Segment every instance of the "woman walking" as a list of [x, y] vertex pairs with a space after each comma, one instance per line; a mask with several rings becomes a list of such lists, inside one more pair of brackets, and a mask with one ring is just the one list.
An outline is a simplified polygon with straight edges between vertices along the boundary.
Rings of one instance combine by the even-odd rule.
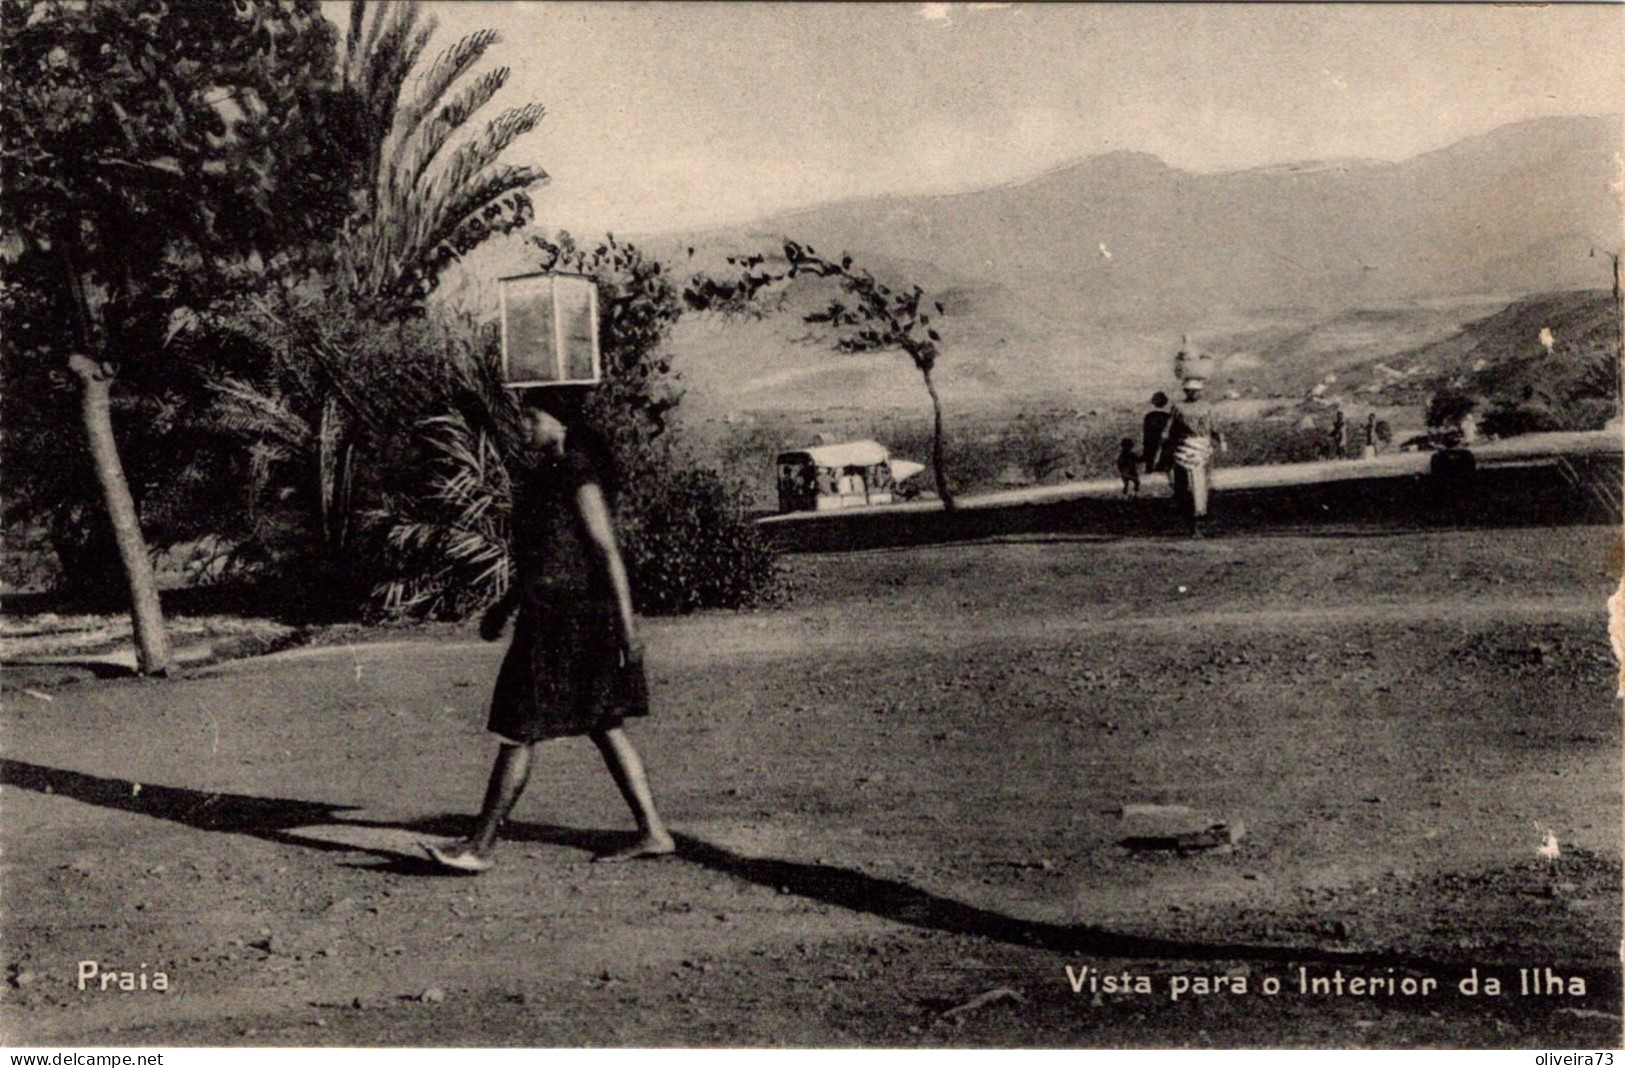
[[496, 641], [516, 602], [518, 613], [513, 640], [499, 672], [492, 699], [488, 726], [501, 743], [474, 834], [450, 846], [424, 845], [432, 860], [462, 873], [489, 869], [499, 831], [527, 783], [535, 743], [552, 738], [587, 734], [599, 749], [638, 826], [639, 836], [629, 847], [595, 858], [606, 862], [674, 853], [675, 845], [656, 810], [642, 761], [623, 729], [624, 718], [647, 715], [647, 685], [627, 574], [610, 517], [602, 452], [575, 418], [577, 396], [561, 387], [531, 390], [524, 398], [522, 423], [530, 461], [515, 484], [512, 528], [516, 581], [511, 593], [482, 620], [481, 637]]

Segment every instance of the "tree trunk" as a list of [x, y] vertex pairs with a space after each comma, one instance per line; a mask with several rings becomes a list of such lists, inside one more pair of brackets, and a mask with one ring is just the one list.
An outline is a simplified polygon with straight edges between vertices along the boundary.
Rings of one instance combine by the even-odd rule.
[[932, 461], [937, 489], [945, 511], [951, 513], [955, 511], [956, 505], [948, 483], [944, 465], [943, 434], [943, 420], [941, 402], [929, 371], [922, 371], [926, 387], [931, 398], [934, 416], [933, 429]]
[[69, 358], [69, 368], [80, 378], [82, 392], [82, 412], [88, 443], [129, 586], [133, 627], [138, 649], [139, 670], [146, 675], [166, 674], [171, 657], [154, 574], [115, 442], [110, 414], [110, 373], [102, 364], [77, 353]]

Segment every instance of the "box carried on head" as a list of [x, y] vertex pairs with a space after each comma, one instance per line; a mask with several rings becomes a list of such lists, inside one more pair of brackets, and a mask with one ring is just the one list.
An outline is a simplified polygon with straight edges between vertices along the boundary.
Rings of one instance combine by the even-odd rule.
[[597, 288], [590, 276], [544, 272], [499, 278], [501, 333], [501, 370], [504, 386], [515, 389], [551, 386], [592, 386], [602, 382], [602, 366], [599, 345]]

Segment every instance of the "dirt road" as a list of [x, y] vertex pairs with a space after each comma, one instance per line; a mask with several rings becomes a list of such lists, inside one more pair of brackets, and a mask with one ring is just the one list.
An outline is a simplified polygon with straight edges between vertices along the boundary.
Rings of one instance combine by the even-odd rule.
[[[596, 867], [589, 857], [629, 833], [629, 820], [590, 746], [571, 740], [545, 749], [495, 870], [477, 879], [436, 876], [416, 860], [418, 840], [463, 830], [493, 753], [481, 727], [500, 648], [459, 638], [300, 651], [220, 666], [167, 682], [103, 681], [8, 693], [4, 775], [6, 1035], [19, 1043], [571, 1045], [1616, 1045], [1619, 1037], [1621, 742], [1604, 603], [1618, 569], [1617, 531], [1575, 528], [1177, 541], [1057, 538], [796, 558], [797, 599], [771, 612], [703, 616], [648, 625], [656, 715], [633, 728], [682, 849], [676, 859]], [[1175, 803], [1247, 830], [1232, 851], [1183, 854], [1123, 849], [1121, 806]], [[130, 976], [136, 990], [78, 988], [84, 960]], [[1352, 978], [1392, 982], [1385, 992], [1349, 993]]]

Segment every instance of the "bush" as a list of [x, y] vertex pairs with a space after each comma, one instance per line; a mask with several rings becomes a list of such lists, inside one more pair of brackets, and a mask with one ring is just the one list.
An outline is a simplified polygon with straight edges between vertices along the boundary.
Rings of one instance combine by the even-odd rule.
[[1217, 459], [1224, 466], [1248, 466], [1268, 464], [1312, 462], [1321, 458], [1327, 435], [1318, 429], [1301, 429], [1291, 424], [1261, 420], [1244, 420], [1222, 425], [1229, 449]]
[[801, 441], [784, 428], [776, 425], [754, 425], [746, 427], [728, 427], [710, 447], [724, 479], [740, 487], [743, 497], [742, 505], [758, 512], [772, 513], [778, 510], [776, 457], [781, 453], [797, 446]]
[[781, 589], [776, 550], [745, 514], [745, 488], [717, 472], [668, 454], [648, 461], [639, 471], [623, 471], [618, 508], [621, 540], [638, 612], [651, 615], [680, 614], [703, 608], [746, 608], [776, 599]]
[[648, 614], [682, 613], [702, 608], [742, 608], [772, 597], [777, 589], [776, 553], [746, 517], [753, 495], [744, 480], [698, 466], [673, 444], [675, 433], [667, 421], [683, 398], [666, 347], [671, 329], [685, 309], [666, 266], [637, 247], [609, 236], [593, 247], [579, 246], [568, 233], [559, 233], [554, 240], [532, 238], [542, 268], [574, 270], [592, 277], [598, 287], [600, 341], [604, 356], [605, 381], [586, 406], [590, 423], [604, 429], [620, 485], [616, 506], [622, 545], [638, 610]]
[[[380, 563], [384, 577], [374, 586], [374, 606], [393, 617], [465, 618], [500, 598], [510, 586], [513, 565], [510, 548], [511, 481], [496, 439], [454, 415], [431, 420], [424, 429], [425, 457], [416, 468], [422, 489], [393, 499], [369, 516], [376, 540], [371, 557]], [[743, 486], [664, 448], [650, 448], [634, 460], [617, 460], [619, 490], [614, 499], [619, 537], [637, 610], [647, 615], [678, 614], [705, 608], [746, 608], [773, 600], [780, 589], [776, 550], [747, 518]]]
[[[401, 322], [360, 315], [341, 302], [285, 298], [258, 301], [215, 318], [212, 331], [232, 343], [216, 346], [241, 355], [211, 383], [215, 420], [246, 455], [239, 486], [247, 528], [236, 533], [239, 573], [288, 576], [343, 614], [371, 610], [395, 617], [464, 618], [504, 595], [511, 579], [509, 465], [517, 443], [517, 405], [499, 380], [495, 325], [443, 309]], [[772, 551], [745, 519], [739, 485], [676, 458], [665, 419], [680, 399], [662, 346], [679, 305], [659, 263], [612, 241], [589, 252], [546, 245], [547, 265], [587, 270], [599, 283], [606, 382], [586, 405], [589, 421], [606, 429], [616, 468], [634, 477], [619, 509], [636, 595], [646, 612], [741, 606], [771, 595], [775, 577]]]
[[424, 490], [387, 501], [367, 517], [378, 541], [372, 553], [383, 573], [373, 589], [374, 602], [386, 615], [462, 618], [501, 598], [509, 588], [512, 566], [509, 543], [512, 484], [495, 435], [472, 427], [458, 414], [427, 420], [425, 440], [432, 453], [419, 469], [424, 477]]
[[241, 518], [237, 525], [214, 530], [233, 544], [234, 577], [283, 582], [323, 613], [345, 616], [366, 610], [379, 596], [392, 613], [456, 615], [464, 598], [483, 599], [475, 590], [456, 592], [451, 561], [429, 562], [436, 545], [465, 534], [446, 485], [457, 476], [448, 458], [455, 447], [486, 451], [485, 467], [499, 470], [504, 441], [511, 441], [512, 405], [497, 381], [496, 333], [491, 327], [449, 312], [406, 320], [385, 320], [358, 313], [348, 302], [283, 294], [220, 310], [194, 334], [194, 343], [232, 354], [210, 380], [213, 425], [236, 442], [245, 460], [234, 496]]
[[[943, 448], [949, 481], [958, 493], [975, 493], [996, 487], [999, 474], [1013, 462], [1026, 471], [1035, 460], [1051, 471], [1056, 464], [1049, 462], [1057, 451], [1069, 451], [1069, 447], [1054, 429], [1047, 430], [1034, 418], [1029, 418], [1019, 431], [1007, 434], [1003, 431], [993, 440], [983, 440], [962, 425], [945, 429]], [[924, 490], [934, 487], [936, 473], [932, 464], [932, 430], [929, 420], [898, 421], [877, 426], [867, 435], [885, 444], [892, 457], [924, 463], [927, 468], [911, 480], [912, 485]], [[1042, 439], [1047, 436], [1051, 439], [1048, 445]]]
[[994, 447], [995, 453], [1035, 482], [1041, 482], [1054, 473], [1071, 469], [1074, 465], [1075, 444], [1068, 440], [1062, 420], [1053, 416], [1023, 412], [1006, 426]]
[[1426, 418], [1428, 428], [1448, 428], [1459, 427], [1463, 419], [1478, 407], [1479, 401], [1473, 396], [1457, 389], [1444, 389], [1433, 395], [1429, 402]]
[[1565, 429], [1563, 422], [1548, 406], [1538, 401], [1516, 402], [1503, 401], [1496, 404], [1482, 416], [1480, 428], [1485, 434], [1498, 438]]

